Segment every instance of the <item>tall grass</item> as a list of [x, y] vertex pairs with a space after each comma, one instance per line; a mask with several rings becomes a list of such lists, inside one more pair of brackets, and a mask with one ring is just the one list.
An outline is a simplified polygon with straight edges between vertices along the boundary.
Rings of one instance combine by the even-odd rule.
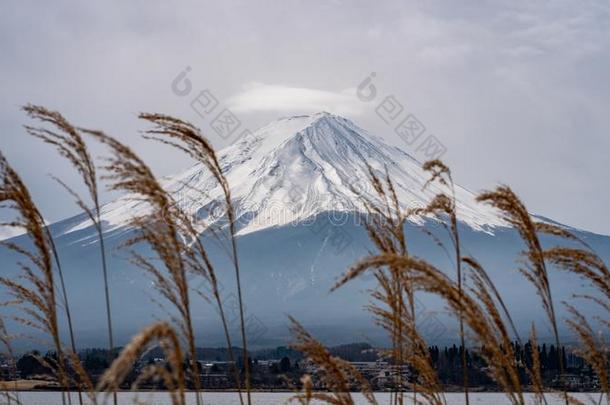
[[508, 337], [502, 320], [497, 314], [497, 310], [493, 301], [489, 299], [489, 294], [479, 286], [475, 293], [475, 297], [460, 292], [457, 283], [448, 278], [444, 273], [423, 260], [394, 254], [381, 254], [366, 258], [347, 271], [338, 281], [336, 285], [341, 285], [369, 271], [391, 266], [404, 269], [404, 273], [410, 272], [409, 276], [417, 288], [442, 298], [455, 315], [462, 314], [465, 323], [469, 328], [475, 341], [483, 348], [480, 354], [487, 362], [493, 377], [502, 387], [512, 403], [523, 403], [522, 392], [510, 339]]
[[[384, 328], [390, 336], [392, 344], [392, 350], [388, 355], [395, 368], [394, 375], [395, 379], [392, 401], [396, 405], [404, 403], [403, 391], [405, 382], [401, 371], [406, 358], [419, 352], [415, 345], [419, 340], [416, 334], [415, 292], [410, 278], [401, 276], [399, 268], [389, 267], [388, 272], [377, 272], [375, 276], [379, 282], [380, 287], [373, 295], [377, 302], [386, 307], [386, 309], [374, 304], [367, 308], [375, 315], [378, 324]], [[371, 186], [375, 193], [375, 197], [370, 199], [362, 195], [361, 200], [367, 212], [363, 222], [370, 239], [380, 253], [395, 253], [405, 256], [409, 256], [407, 242], [403, 228], [408, 215], [402, 211], [394, 185], [386, 168], [383, 178], [377, 174], [371, 166], [366, 164]], [[414, 383], [412, 387], [414, 401], [416, 401], [418, 385]], [[355, 194], [359, 194], [356, 190], [352, 190]], [[405, 340], [405, 332], [409, 338]], [[415, 367], [414, 360], [410, 364]], [[336, 285], [333, 290], [340, 286]]]
[[[424, 163], [423, 169], [431, 173], [431, 178], [425, 183], [424, 188], [436, 181], [442, 185], [448, 187], [450, 191], [450, 196], [443, 192], [439, 193], [421, 212], [423, 214], [430, 213], [440, 216], [445, 215], [449, 217], [450, 225], [448, 231], [454, 250], [457, 282], [460, 295], [463, 291], [462, 282], [462, 259], [460, 239], [457, 216], [457, 205], [455, 193], [455, 185], [449, 168], [439, 160], [434, 160]], [[462, 360], [463, 384], [465, 396], [465, 404], [469, 405], [467, 352], [465, 342], [463, 317], [461, 313], [458, 314], [460, 343], [462, 350]]]
[[182, 216], [171, 196], [162, 188], [149, 168], [131, 149], [103, 132], [83, 129], [83, 132], [90, 135], [110, 148], [112, 155], [104, 167], [106, 174], [102, 177], [108, 180], [110, 189], [132, 193], [147, 203], [151, 210], [149, 214], [132, 218], [131, 223], [137, 230], [136, 235], [126, 242], [127, 247], [143, 242], [147, 243], [164, 265], [165, 272], [156, 266], [154, 260], [132, 251], [132, 262], [150, 274], [155, 282], [155, 286], [160, 293], [178, 312], [180, 318], [174, 319], [187, 342], [188, 348], [191, 381], [195, 389], [197, 404], [203, 404], [200, 392], [200, 382], [190, 299], [186, 264], [183, 255], [185, 248], [180, 233], [180, 227], [177, 222]]
[[[501, 186], [492, 191], [483, 193], [478, 197], [478, 201], [488, 203], [503, 212], [505, 220], [518, 231], [527, 248], [522, 254], [526, 259], [519, 271], [535, 288], [541, 299], [544, 310], [550, 322], [555, 340], [556, 347], [561, 347], [558, 329], [558, 325], [546, 263], [543, 248], [538, 235], [536, 225], [522, 202], [508, 186]], [[560, 349], [557, 353], [560, 370], [560, 378], [562, 382], [565, 403], [568, 404], [568, 398], [564, 375], [565, 371]]]
[[310, 401], [314, 399], [337, 405], [353, 405], [354, 403], [351, 393], [354, 383], [358, 384], [367, 402], [371, 404], [377, 404], [375, 397], [371, 391], [368, 381], [347, 361], [331, 355], [327, 349], [302, 327], [300, 323], [291, 317], [291, 329], [296, 339], [293, 347], [307, 356], [308, 359], [320, 367], [319, 377], [322, 381], [330, 393], [312, 393], [311, 388], [306, 380], [304, 386], [304, 394], [299, 394], [294, 397], [302, 402], [305, 400]]
[[[52, 364], [57, 370], [57, 375], [60, 385], [65, 389], [69, 389], [70, 385], [66, 367], [66, 359], [60, 337], [58, 322], [54, 272], [52, 267], [51, 248], [43, 217], [34, 203], [27, 188], [17, 173], [9, 164], [4, 156], [0, 153], [0, 200], [4, 208], [8, 208], [14, 211], [16, 217], [10, 222], [3, 225], [24, 229], [33, 245], [33, 250], [27, 250], [14, 242], [3, 242], [2, 245], [22, 256], [24, 260], [18, 263], [21, 270], [20, 282], [4, 276], [0, 277], [0, 284], [7, 288], [8, 292], [14, 299], [14, 304], [18, 305], [25, 317], [15, 316], [16, 320], [24, 325], [45, 333], [51, 338], [57, 357], [57, 364]], [[66, 404], [66, 397], [62, 392], [62, 403]]]
[[120, 385], [131, 371], [134, 364], [145, 350], [153, 342], [157, 342], [163, 350], [168, 360], [169, 368], [164, 365], [149, 365], [134, 383], [132, 388], [136, 389], [139, 382], [148, 379], [157, 378], [162, 380], [165, 386], [169, 390], [172, 404], [177, 405], [185, 405], [185, 378], [183, 368], [183, 356], [178, 334], [170, 325], [164, 322], [160, 322], [147, 327], [135, 336], [128, 345], [124, 347], [120, 354], [100, 379], [97, 386], [97, 392], [110, 391], [114, 393], [119, 389]]
[[[12, 346], [12, 341], [14, 337], [9, 334], [5, 324], [4, 319], [0, 318], [0, 342], [5, 348], [2, 353], [8, 361], [9, 370], [16, 375], [17, 371], [16, 360], [15, 353]], [[9, 392], [16, 387], [16, 382], [12, 387], [10, 383], [0, 382], [2, 393], [8, 405], [12, 403], [21, 404], [21, 401], [18, 392]]]
[[[448, 231], [455, 250], [457, 281], [453, 282], [444, 273], [422, 260], [396, 250], [392, 241], [394, 235], [403, 231], [401, 227], [388, 227], [388, 205], [383, 201], [389, 201], [380, 181], [369, 168], [371, 183], [381, 198], [376, 207], [369, 201], [363, 201], [373, 219], [367, 226], [368, 234], [381, 253], [363, 260], [347, 271], [337, 282], [333, 290], [368, 271], [372, 271], [380, 288], [372, 292], [372, 297], [386, 304], [386, 309], [375, 306], [370, 307], [386, 329], [393, 330], [401, 311], [397, 309], [399, 299], [390, 279], [381, 269], [392, 269], [403, 278], [405, 283], [443, 298], [460, 322], [460, 339], [465, 352], [464, 338], [466, 325], [489, 367], [491, 377], [501, 386], [511, 402], [517, 404], [524, 403], [523, 390], [512, 346], [512, 338], [520, 339], [509, 311], [488, 273], [474, 258], [461, 256], [455, 193], [449, 169], [438, 160], [425, 163], [424, 168], [433, 174], [429, 182], [438, 181], [451, 190], [451, 196], [442, 192], [435, 196], [426, 208], [414, 210], [417, 215], [435, 214], [440, 220], [444, 216], [449, 217]], [[490, 203], [504, 212], [506, 220], [518, 230], [528, 248], [524, 254], [528, 260], [526, 268], [521, 270], [522, 274], [534, 284], [543, 301], [543, 306], [552, 326], [557, 346], [561, 347], [545, 259], [588, 280], [601, 291], [603, 297], [608, 298], [610, 278], [603, 262], [581, 241], [588, 250], [558, 247], [544, 251], [538, 237], [538, 233], [550, 234], [572, 241], [578, 240], [563, 228], [533, 221], [523, 204], [508, 187], [500, 187], [494, 192], [483, 193], [477, 200]], [[586, 323], [586, 319], [572, 307], [567, 306], [575, 319], [566, 322], [580, 337], [585, 349], [595, 347], [585, 358], [595, 370], [600, 370], [607, 365], [607, 354], [600, 350], [601, 343], [594, 339], [592, 328]], [[420, 390], [427, 393], [426, 402], [435, 403], [443, 400], [429, 395], [440, 392], [433, 369], [428, 367], [425, 355], [419, 357], [412, 351], [408, 362], [419, 366], [418, 370], [428, 370], [432, 376], [423, 379], [425, 386]], [[527, 370], [540, 402], [546, 403], [540, 373], [540, 362], [536, 352], [532, 368]], [[462, 285], [462, 262], [468, 266], [473, 285], [465, 292]], [[583, 296], [606, 309], [610, 308], [607, 301], [595, 295]], [[575, 399], [567, 394], [564, 387], [563, 395], [566, 402], [577, 403]], [[467, 377], [465, 373], [463, 388], [468, 402]], [[407, 320], [403, 325], [417, 325], [413, 320]], [[607, 373], [596, 371], [601, 378], [607, 378]], [[531, 338], [535, 345], [536, 336], [533, 329]], [[462, 356], [462, 366], [466, 371], [466, 360]], [[560, 363], [561, 375], [563, 379], [564, 365]], [[400, 239], [406, 247], [406, 236]], [[597, 319], [602, 323], [609, 324], [603, 319]], [[398, 214], [398, 218], [410, 216]], [[601, 389], [607, 390], [605, 383]]]
[[[110, 190], [123, 191], [144, 202], [149, 211], [130, 220], [135, 231], [123, 247], [130, 250], [130, 260], [151, 276], [158, 291], [173, 310], [170, 323], [160, 322], [143, 329], [119, 354], [95, 387], [77, 357], [66, 290], [63, 297], [73, 350], [67, 352], [61, 343], [57, 311], [58, 304], [53, 265], [54, 258], [61, 284], [65, 290], [58, 253], [50, 233], [22, 180], [0, 153], [0, 201], [16, 215], [7, 225], [25, 229], [33, 247], [30, 251], [10, 241], [2, 244], [22, 257], [19, 281], [0, 276], [0, 282], [24, 315], [16, 317], [19, 322], [42, 331], [51, 338], [57, 358], [49, 363], [64, 391], [70, 389], [74, 373], [79, 391], [84, 387], [91, 403], [97, 403], [96, 391], [115, 394], [144, 351], [155, 343], [163, 349], [168, 362], [145, 367], [136, 379], [131, 389], [148, 380], [161, 381], [169, 390], [172, 404], [185, 404], [185, 390], [192, 384], [198, 405], [203, 403], [195, 342], [189, 274], [198, 274], [208, 281], [221, 318], [231, 361], [235, 360], [215, 269], [202, 242], [201, 229], [156, 179], [144, 161], [128, 147], [103, 132], [74, 127], [61, 114], [31, 104], [23, 109], [32, 117], [55, 129], [26, 127], [29, 133], [56, 147], [76, 168], [88, 189], [93, 209], [65, 184], [95, 226], [100, 240], [110, 353], [113, 347], [110, 299], [95, 165], [84, 141], [87, 135], [107, 146], [111, 154], [102, 167]], [[518, 365], [512, 341], [521, 339], [507, 306], [488, 272], [475, 258], [462, 255], [455, 187], [449, 168], [436, 159], [423, 166], [431, 175], [426, 187], [438, 182], [440, 191], [425, 208], [404, 210], [387, 169], [383, 174], [369, 166], [367, 174], [375, 195], [362, 201], [366, 214], [365, 228], [375, 249], [343, 273], [331, 288], [331, 292], [369, 272], [376, 282], [367, 308], [391, 339], [391, 348], [383, 354], [392, 363], [394, 383], [389, 404], [403, 405], [406, 391], [412, 391], [414, 403], [446, 404], [442, 387], [415, 315], [415, 293], [423, 292], [441, 298], [458, 323], [462, 351], [463, 387], [466, 403], [470, 402], [466, 343], [484, 359], [489, 374], [513, 404], [524, 404], [524, 385], [519, 371], [524, 367], [538, 403], [547, 403], [534, 326], [528, 338], [532, 348], [531, 364]], [[573, 301], [563, 303], [570, 317], [565, 322], [581, 343], [581, 355], [600, 378], [602, 394], [597, 402], [610, 401], [608, 382], [608, 349], [602, 336], [595, 333], [593, 321], [610, 328], [610, 270], [589, 245], [563, 227], [536, 221], [510, 187], [503, 186], [480, 195], [477, 201], [494, 206], [521, 237], [525, 245], [520, 272], [535, 287], [553, 332], [562, 380], [565, 372], [549, 273], [555, 269], [572, 273], [594, 288], [594, 292], [573, 298], [600, 307], [605, 315], [587, 318]], [[140, 114], [140, 118], [154, 125], [144, 135], [178, 149], [205, 166], [220, 186], [226, 208], [233, 264], [240, 307], [240, 323], [247, 403], [251, 403], [250, 373], [237, 245], [235, 217], [230, 188], [213, 147], [193, 124], [162, 114]], [[302, 377], [302, 391], [292, 399], [306, 405], [316, 400], [332, 404], [349, 405], [354, 403], [351, 391], [358, 387], [370, 404], [378, 403], [367, 381], [347, 362], [333, 355], [294, 319], [290, 318], [295, 347], [319, 368], [316, 375]], [[451, 277], [410, 250], [405, 229], [409, 219], [432, 215], [447, 229], [455, 261], [455, 277]], [[238, 400], [243, 405], [240, 374], [234, 367]], [[143, 242], [155, 253], [151, 258], [134, 248]], [[540, 241], [543, 235], [562, 244], [547, 247]], [[563, 398], [566, 403], [579, 403], [567, 393], [563, 382]], [[401, 371], [406, 364], [413, 373], [407, 382]], [[323, 384], [325, 391], [314, 391], [314, 377]], [[70, 402], [70, 396], [62, 395], [62, 400]], [[9, 395], [7, 401], [19, 401]]]
[[[243, 355], [247, 400], [251, 405], [250, 382], [250, 364], [245, 326], [239, 262], [236, 239], [235, 213], [231, 198], [231, 192], [228, 182], [223, 173], [215, 151], [210, 142], [203, 136], [198, 128], [187, 122], [167, 115], [159, 114], [141, 113], [140, 118], [155, 124], [154, 128], [147, 131], [148, 137], [174, 147], [183, 152], [206, 167], [219, 184], [223, 192], [229, 229], [233, 264], [235, 273], [240, 319], [240, 330], [243, 349]], [[231, 361], [233, 361], [232, 345], [220, 297], [215, 273], [200, 242], [198, 235], [192, 233], [192, 229], [188, 229], [204, 259], [214, 295], [220, 312]], [[240, 402], [243, 402], [238, 378], [236, 377]]]
[[[536, 223], [537, 232], [554, 236], [576, 243], [580, 248], [562, 246], [549, 248], [543, 252], [545, 259], [559, 269], [571, 272], [590, 284], [597, 292], [597, 294], [586, 294], [573, 296], [600, 307], [605, 315], [610, 315], [610, 271], [603, 261], [588, 244], [574, 235], [569, 231], [551, 224], [541, 223]], [[610, 388], [608, 382], [610, 363], [609, 356], [610, 350], [601, 333], [596, 334], [588, 319], [573, 305], [567, 302], [563, 302], [571, 318], [566, 320], [566, 324], [574, 333], [581, 343], [580, 354], [591, 367], [599, 377], [602, 394], [599, 400], [600, 404], [604, 393], [606, 397], [606, 402], [610, 404]], [[610, 330], [610, 317], [595, 316], [593, 319]]]
[[[105, 298], [108, 341], [108, 362], [111, 363], [114, 350], [111, 309], [109, 289], [107, 264], [104, 237], [102, 228], [99, 195], [95, 165], [86, 144], [81, 135], [79, 130], [75, 127], [57, 111], [51, 111], [42, 106], [28, 105], [22, 108], [31, 118], [51, 125], [54, 129], [26, 126], [27, 133], [55, 147], [60, 155], [67, 159], [80, 175], [88, 191], [90, 199], [93, 205], [93, 209], [71, 188], [59, 179], [55, 179], [75, 198], [77, 204], [89, 218], [97, 231], [99, 243]], [[117, 401], [116, 394], [113, 394], [113, 400], [115, 405]], [[77, 352], [73, 343], [72, 351]], [[71, 326], [71, 320], [69, 316]]]
[[541, 374], [541, 366], [537, 340], [536, 330], [534, 324], [532, 324], [529, 342], [532, 348], [532, 367], [527, 371], [533, 387], [536, 396], [536, 400], [537, 404], [547, 404], [546, 398], [544, 392], [543, 382]]

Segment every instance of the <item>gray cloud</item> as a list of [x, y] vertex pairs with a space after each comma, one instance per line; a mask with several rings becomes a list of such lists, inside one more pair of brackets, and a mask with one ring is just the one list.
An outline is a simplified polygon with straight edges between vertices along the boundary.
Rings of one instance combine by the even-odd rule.
[[354, 116], [362, 114], [364, 107], [355, 96], [355, 88], [347, 89], [340, 92], [334, 92], [316, 89], [278, 85], [272, 85], [253, 82], [245, 85], [243, 91], [229, 98], [227, 102], [233, 112], [253, 112], [268, 111], [289, 113], [314, 112], [323, 110], [339, 114]]

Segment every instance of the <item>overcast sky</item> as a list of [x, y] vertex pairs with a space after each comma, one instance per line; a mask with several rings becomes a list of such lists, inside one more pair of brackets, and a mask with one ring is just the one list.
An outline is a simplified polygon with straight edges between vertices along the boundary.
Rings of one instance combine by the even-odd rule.
[[[24, 177], [48, 220], [57, 220], [77, 212], [69, 197], [46, 176], [50, 172], [77, 186], [79, 180], [53, 150], [26, 136], [21, 126], [27, 121], [18, 108], [29, 101], [56, 109], [81, 126], [102, 128], [135, 147], [160, 176], [175, 173], [191, 164], [181, 156], [140, 139], [141, 124], [135, 117], [140, 110], [176, 114], [200, 126], [218, 147], [227, 144], [210, 130], [208, 117], [201, 118], [189, 107], [192, 97], [206, 88], [241, 120], [243, 127], [253, 130], [277, 117], [326, 110], [344, 115], [375, 134], [413, 154], [414, 146], [405, 144], [375, 113], [376, 106], [390, 94], [448, 148], [443, 158], [452, 168], [457, 182], [474, 191], [491, 188], [499, 182], [510, 184], [523, 198], [531, 210], [567, 224], [610, 235], [610, 190], [607, 183], [610, 170], [610, 7], [607, 1], [381, 1], [198, 1], [186, 2], [136, 1], [88, 2], [4, 0], [0, 4], [0, 149]], [[370, 102], [359, 101], [354, 89], [373, 72], [377, 98]], [[187, 68], [192, 90], [187, 97], [172, 91], [173, 79]]]

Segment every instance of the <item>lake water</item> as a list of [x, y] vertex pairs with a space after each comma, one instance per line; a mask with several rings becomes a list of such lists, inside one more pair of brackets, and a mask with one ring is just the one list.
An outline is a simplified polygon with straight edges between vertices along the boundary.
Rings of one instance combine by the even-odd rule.
[[[149, 405], [165, 405], [171, 403], [167, 393], [155, 392], [151, 393], [147, 392], [141, 393], [125, 392], [118, 395], [120, 405], [129, 405], [143, 402]], [[54, 392], [19, 392], [19, 398], [24, 405], [61, 405], [61, 394]], [[257, 405], [276, 405], [285, 404], [292, 394], [288, 393], [252, 393], [253, 403]], [[236, 393], [229, 393], [205, 392], [203, 396], [205, 405], [229, 405], [240, 404]], [[498, 405], [511, 404], [505, 395], [498, 393], [477, 393], [470, 396], [470, 404], [489, 404]], [[447, 393], [445, 397], [448, 405], [460, 405], [465, 403], [463, 394], [457, 393]], [[380, 404], [389, 404], [389, 393], [377, 393], [376, 397]], [[549, 405], [563, 403], [561, 397], [548, 395], [547, 400]], [[590, 402], [588, 394], [579, 393], [573, 395], [585, 403]], [[353, 394], [355, 400], [358, 405], [368, 404], [361, 395]], [[188, 394], [188, 404], [196, 404], [195, 399], [192, 394]], [[78, 404], [77, 395], [72, 393], [72, 405]], [[534, 403], [532, 395], [526, 393], [527, 403]], [[591, 394], [595, 400], [599, 399], [599, 394]], [[104, 403], [103, 396], [99, 396], [100, 404]], [[109, 397], [108, 405], [113, 402]]]

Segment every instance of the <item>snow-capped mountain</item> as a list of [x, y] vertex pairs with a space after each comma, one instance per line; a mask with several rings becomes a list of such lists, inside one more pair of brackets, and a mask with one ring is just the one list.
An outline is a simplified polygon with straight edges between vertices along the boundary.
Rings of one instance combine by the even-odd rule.
[[[355, 214], [363, 211], [360, 197], [377, 198], [368, 180], [367, 163], [382, 176], [387, 171], [394, 183], [403, 208], [422, 207], [439, 191], [439, 184], [422, 189], [429, 176], [413, 158], [344, 118], [327, 113], [279, 119], [217, 153], [230, 186], [238, 218], [238, 243], [248, 330], [253, 347], [285, 344], [289, 337], [286, 327], [286, 314], [293, 315], [329, 344], [368, 340], [378, 343], [381, 336], [363, 307], [370, 301], [366, 290], [374, 287], [374, 280], [365, 276], [329, 295], [329, 290], [336, 278], [351, 265], [374, 249]], [[518, 234], [503, 222], [495, 210], [477, 203], [473, 193], [457, 185], [456, 194], [463, 252], [476, 258], [491, 274], [520, 329], [527, 331], [531, 321], [542, 322], [545, 318], [534, 290], [516, 270], [515, 260], [523, 246]], [[134, 196], [126, 195], [102, 207], [102, 219], [110, 258], [111, 296], [117, 340], [122, 342], [153, 319], [168, 317], [151, 299], [159, 300], [150, 280], [129, 262], [120, 247], [131, 234], [130, 217], [147, 213], [148, 207]], [[85, 214], [81, 214], [50, 225], [64, 269], [79, 345], [104, 345], [104, 300], [96, 234]], [[180, 174], [165, 178], [161, 181], [179, 205], [206, 224], [223, 226], [221, 189], [203, 165], [197, 164]], [[429, 237], [430, 231], [442, 240], [447, 235], [433, 218], [418, 218], [405, 226], [411, 251], [453, 276], [454, 260]], [[216, 239], [203, 234], [202, 238], [218, 274], [231, 328], [238, 326], [232, 264], [225, 247]], [[423, 331], [434, 340], [451, 341], [457, 337], [455, 325], [445, 313], [443, 305], [433, 297], [422, 296], [418, 304]], [[215, 308], [195, 294], [193, 314], [200, 338], [206, 345], [223, 344], [223, 339]], [[550, 276], [555, 300], [570, 299], [573, 293], [584, 289], [578, 279], [565, 273], [553, 272]], [[610, 237], [572, 229], [606, 258], [610, 260]], [[0, 248], [0, 260], [7, 274], [17, 274], [16, 255]], [[206, 282], [195, 278], [190, 285], [206, 295]], [[22, 236], [11, 239], [18, 243], [29, 243]], [[544, 338], [544, 326], [538, 326], [540, 338]]]
[[[262, 128], [219, 152], [220, 163], [231, 187], [234, 205], [238, 214], [239, 234], [243, 235], [271, 227], [306, 221], [322, 212], [360, 212], [364, 210], [361, 198], [376, 199], [369, 181], [367, 163], [382, 176], [386, 169], [396, 185], [399, 198], [405, 208], [423, 207], [439, 190], [437, 184], [424, 189], [424, 184], [430, 176], [421, 169], [421, 164], [400, 149], [390, 146], [346, 119], [326, 112], [316, 114], [282, 118]], [[187, 212], [206, 218], [208, 222], [217, 220], [214, 209], [222, 199], [222, 189], [202, 164], [197, 164], [182, 173], [163, 179], [164, 186]], [[475, 230], [488, 230], [504, 224], [493, 209], [476, 203], [471, 192], [458, 186], [456, 192], [460, 217], [463, 222]], [[147, 209], [146, 204], [128, 195], [102, 207], [102, 219], [108, 232], [126, 227], [131, 216], [144, 214]], [[64, 230], [66, 234], [92, 226], [86, 219]]]

